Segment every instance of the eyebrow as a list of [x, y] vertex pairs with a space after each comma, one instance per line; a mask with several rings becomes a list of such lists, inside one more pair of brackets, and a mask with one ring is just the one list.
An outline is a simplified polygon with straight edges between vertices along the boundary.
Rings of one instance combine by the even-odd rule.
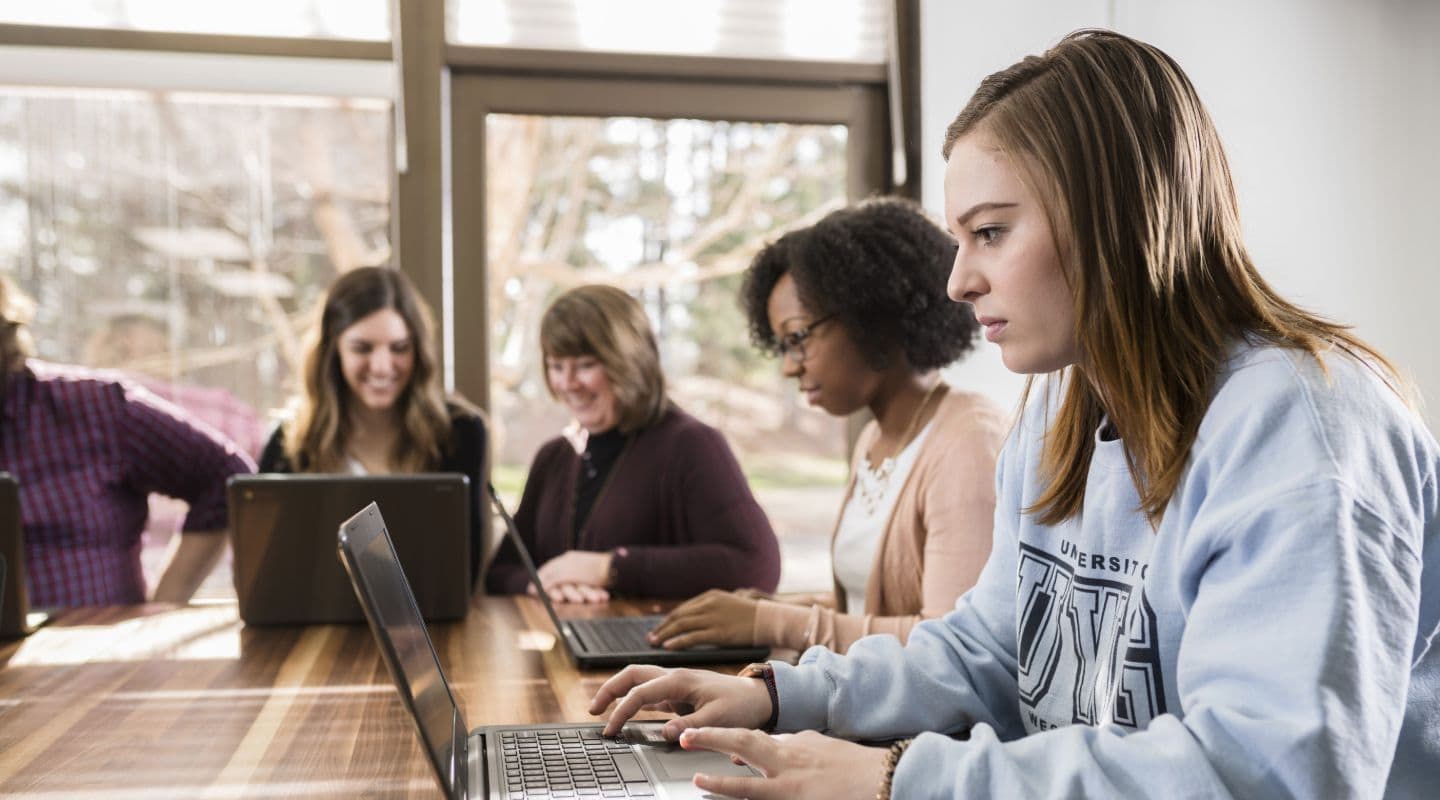
[[982, 202], [974, 206], [956, 218], [956, 225], [963, 228], [971, 218], [980, 212], [984, 211], [1016, 207], [1019, 203], [1011, 202]]
[[413, 337], [409, 335], [400, 338], [390, 339], [351, 338], [346, 341], [352, 346], [359, 345], [370, 346], [383, 345], [407, 344], [413, 341]]
[[806, 328], [812, 323], [807, 320], [805, 315], [793, 315], [780, 321], [778, 326], [773, 331], [778, 335], [787, 335], [795, 329], [792, 329], [784, 334], [780, 334], [779, 331], [784, 330], [787, 324], [794, 322], [798, 322], [798, 328]]

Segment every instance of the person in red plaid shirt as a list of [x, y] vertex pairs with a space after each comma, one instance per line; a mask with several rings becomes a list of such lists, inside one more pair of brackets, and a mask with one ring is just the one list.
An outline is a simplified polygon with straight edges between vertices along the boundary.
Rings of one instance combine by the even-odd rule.
[[227, 524], [226, 481], [231, 474], [254, 472], [254, 461], [223, 436], [147, 390], [115, 374], [32, 359], [24, 330], [32, 304], [0, 275], [0, 469], [12, 473], [19, 483], [30, 601], [40, 607], [134, 604], [148, 599], [140, 555], [151, 492], [182, 499], [191, 506], [180, 536], [149, 600], [186, 603], [223, 554]]

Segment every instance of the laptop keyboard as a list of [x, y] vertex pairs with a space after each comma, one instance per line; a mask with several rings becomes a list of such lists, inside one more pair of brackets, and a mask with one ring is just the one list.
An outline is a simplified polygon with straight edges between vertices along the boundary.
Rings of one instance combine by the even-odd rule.
[[504, 774], [504, 798], [605, 798], [654, 797], [655, 791], [642, 769], [639, 761], [626, 742], [602, 738], [598, 728], [504, 731], [499, 734]]
[[591, 652], [606, 653], [621, 653], [647, 651], [657, 649], [646, 639], [646, 635], [658, 622], [658, 617], [614, 617], [598, 619], [576, 619], [568, 622], [578, 637], [587, 644]]

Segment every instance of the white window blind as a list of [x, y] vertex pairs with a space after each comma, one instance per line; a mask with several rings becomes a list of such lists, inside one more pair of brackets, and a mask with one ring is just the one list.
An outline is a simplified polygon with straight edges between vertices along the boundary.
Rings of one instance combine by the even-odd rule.
[[889, 39], [889, 0], [449, 0], [448, 39], [457, 44], [581, 51], [597, 51], [884, 63]]
[[389, 0], [246, 0], [242, 2], [217, 2], [210, 0], [14, 0], [0, 3], [0, 23], [194, 33], [284, 37], [386, 40], [390, 35]]

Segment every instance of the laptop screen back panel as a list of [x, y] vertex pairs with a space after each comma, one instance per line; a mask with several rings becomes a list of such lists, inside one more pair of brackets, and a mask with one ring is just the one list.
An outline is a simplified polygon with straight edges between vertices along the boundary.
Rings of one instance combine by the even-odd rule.
[[372, 503], [339, 526], [338, 543], [341, 562], [374, 635], [396, 688], [412, 719], [423, 747], [447, 796], [458, 799], [467, 796], [468, 773], [462, 744], [468, 734], [464, 719], [446, 680], [420, 611], [377, 506]]
[[[588, 736], [598, 744], [599, 723], [559, 723], [486, 726], [466, 734], [465, 723], [391, 545], [378, 509], [372, 504], [341, 527], [338, 541], [341, 556], [399, 694], [413, 722], [443, 790], [450, 798], [511, 797], [519, 785], [528, 796], [536, 777], [543, 774], [546, 782], [566, 779], [557, 775], [558, 765], [543, 753], [526, 753], [523, 745], [510, 752], [503, 745], [506, 734], [519, 732], [526, 737], [544, 736], [545, 732], [564, 732], [564, 739]], [[540, 796], [621, 796], [666, 797], [672, 800], [697, 800], [702, 797], [725, 799], [699, 790], [693, 785], [693, 773], [756, 775], [752, 769], [735, 765], [723, 754], [702, 751], [688, 752], [662, 740], [659, 721], [626, 725], [625, 742], [603, 744], [606, 749], [619, 751], [608, 775], [596, 764], [597, 754], [588, 749], [579, 754], [591, 793], [575, 781], [567, 791], [537, 792]], [[630, 758], [629, 770], [619, 761]]]
[[335, 558], [330, 533], [358, 509], [373, 501], [385, 505], [398, 525], [394, 545], [413, 586], [423, 618], [435, 620], [461, 619], [467, 611], [470, 591], [468, 479], [455, 473], [418, 475], [357, 477], [353, 476], [277, 475], [237, 476], [229, 481], [230, 508], [235, 555], [234, 577], [240, 615], [247, 624], [353, 623], [365, 619], [345, 574]]
[[0, 555], [4, 556], [3, 592], [0, 596], [0, 638], [16, 638], [28, 634], [32, 628], [27, 619], [29, 608], [26, 580], [22, 525], [20, 511], [18, 486], [14, 478], [7, 473], [0, 472]]

